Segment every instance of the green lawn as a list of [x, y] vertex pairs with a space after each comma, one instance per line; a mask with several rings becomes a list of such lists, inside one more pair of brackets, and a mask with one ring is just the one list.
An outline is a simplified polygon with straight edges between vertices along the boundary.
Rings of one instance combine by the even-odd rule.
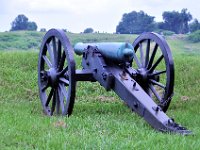
[[[0, 51], [3, 50], [7, 50], [11, 51], [16, 50], [26, 50], [24, 51], [31, 50], [35, 50], [40, 48], [40, 45], [43, 37], [45, 33], [44, 32], [24, 31], [18, 31], [16, 32], [0, 32]], [[119, 41], [123, 41], [132, 43], [136, 35], [125, 35], [111, 34], [101, 33], [83, 34], [67, 33], [67, 35], [69, 38], [72, 44], [73, 45], [78, 42], [105, 42], [110, 41], [108, 42]]]
[[[193, 131], [194, 135], [192, 136], [171, 135], [158, 132], [153, 129], [140, 117], [129, 110], [113, 92], [107, 92], [97, 83], [93, 83], [81, 82], [77, 84], [77, 89], [75, 107], [72, 116], [68, 118], [59, 116], [49, 117], [43, 115], [38, 93], [37, 80], [37, 64], [38, 50], [22, 51], [17, 51], [13, 48], [12, 51], [1, 51], [0, 54], [0, 141], [0, 149], [82, 149], [160, 149], [186, 149], [200, 149], [200, 101], [200, 43], [193, 44], [183, 39], [179, 39], [168, 37], [167, 39], [172, 50], [175, 63], [175, 94], [167, 114], [171, 117], [175, 118], [175, 120]], [[90, 39], [97, 39], [97, 41], [123, 41], [121, 40], [133, 41], [135, 37], [131, 40], [132, 36], [128, 35], [82, 35], [70, 34], [71, 40], [73, 44], [79, 41]], [[80, 57], [76, 57], [77, 64], [80, 66]], [[38, 40], [44, 35], [40, 32], [41, 35]]]

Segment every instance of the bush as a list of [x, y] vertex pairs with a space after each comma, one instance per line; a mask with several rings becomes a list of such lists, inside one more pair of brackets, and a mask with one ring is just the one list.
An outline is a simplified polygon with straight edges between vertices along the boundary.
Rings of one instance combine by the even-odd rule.
[[188, 40], [189, 40], [195, 43], [196, 42], [200, 42], [200, 30], [198, 30], [192, 33], [188, 36]]
[[166, 36], [170, 36], [174, 34], [175, 34], [175, 32], [167, 30], [159, 29], [154, 32], [156, 32], [162, 35]]
[[41, 27], [40, 32], [46, 32], [46, 28], [42, 28]]
[[95, 31], [91, 28], [86, 28], [83, 33], [93, 33]]

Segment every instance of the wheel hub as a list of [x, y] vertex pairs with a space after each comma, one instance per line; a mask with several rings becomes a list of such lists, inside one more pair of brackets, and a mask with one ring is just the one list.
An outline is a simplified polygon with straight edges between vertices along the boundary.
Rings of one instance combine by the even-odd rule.
[[138, 78], [142, 83], [146, 83], [148, 79], [148, 73], [146, 69], [144, 68], [140, 68], [138, 69], [137, 70]]
[[50, 68], [48, 71], [48, 78], [49, 82], [52, 87], [56, 87], [58, 83], [58, 77], [57, 72], [55, 68]]

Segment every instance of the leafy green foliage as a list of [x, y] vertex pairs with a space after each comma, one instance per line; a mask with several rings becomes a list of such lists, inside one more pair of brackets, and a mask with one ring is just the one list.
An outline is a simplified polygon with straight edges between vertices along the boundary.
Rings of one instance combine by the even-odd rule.
[[93, 33], [95, 31], [91, 28], [87, 28], [82, 32], [85, 33]]
[[167, 30], [159, 29], [158, 29], [154, 31], [162, 35], [166, 36], [170, 36], [174, 34], [175, 34], [175, 32]]
[[150, 16], [142, 11], [139, 12], [133, 11], [132, 12], [123, 14], [122, 20], [121, 20], [116, 28], [116, 33], [125, 34], [138, 34], [144, 32], [153, 31], [155, 27], [154, 24], [154, 17]]
[[193, 42], [200, 42], [200, 30], [198, 30], [192, 33], [188, 36], [188, 40], [192, 41]]
[[34, 22], [28, 22], [27, 29], [27, 30], [32, 31], [36, 31], [37, 29], [37, 24]]
[[187, 13], [187, 9], [182, 9], [180, 14], [178, 11], [167, 11], [163, 12], [162, 16], [163, 16], [164, 23], [160, 23], [158, 27], [158, 28], [172, 31], [178, 34], [180, 33], [185, 34], [183, 33], [187, 33], [189, 32], [189, 28], [188, 23], [191, 19], [192, 21], [192, 16], [188, 11]]
[[182, 12], [174, 11], [164, 11], [162, 15], [163, 17], [164, 22], [154, 22], [154, 18], [156, 17], [150, 16], [142, 11], [139, 12], [133, 11], [132, 12], [123, 14], [122, 20], [119, 23], [116, 28], [116, 33], [125, 34], [139, 34], [143, 32], [146, 32], [158, 30], [164, 30], [173, 32], [177, 34], [183, 34], [187, 33], [192, 30], [192, 32], [198, 28], [199, 28], [197, 23], [195, 20], [193, 24], [192, 22], [190, 29], [188, 23], [188, 22], [192, 20], [192, 16], [189, 11], [188, 13], [186, 8], [185, 8], [180, 11]]
[[42, 28], [41, 27], [40, 32], [46, 32], [46, 28]]
[[194, 32], [198, 30], [200, 30], [200, 24], [198, 20], [196, 18], [194, 21], [189, 24], [189, 26], [190, 32]]
[[11, 24], [11, 29], [9, 30], [13, 31], [24, 30], [29, 30], [33, 31], [37, 30], [37, 24], [34, 22], [29, 22], [27, 17], [25, 15], [21, 14], [20, 16], [19, 14]]

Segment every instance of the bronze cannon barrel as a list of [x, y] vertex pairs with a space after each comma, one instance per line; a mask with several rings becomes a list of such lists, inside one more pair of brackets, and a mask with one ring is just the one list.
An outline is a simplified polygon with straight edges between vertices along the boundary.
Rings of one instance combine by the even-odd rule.
[[104, 42], [100, 43], [79, 43], [75, 44], [74, 49], [74, 50], [77, 55], [82, 55], [84, 51], [84, 50], [88, 48], [88, 46], [92, 46], [97, 48], [97, 49], [105, 58], [113, 60], [119, 62], [128, 62], [132, 60], [134, 56], [134, 50], [133, 46], [129, 43], [121, 42]]

